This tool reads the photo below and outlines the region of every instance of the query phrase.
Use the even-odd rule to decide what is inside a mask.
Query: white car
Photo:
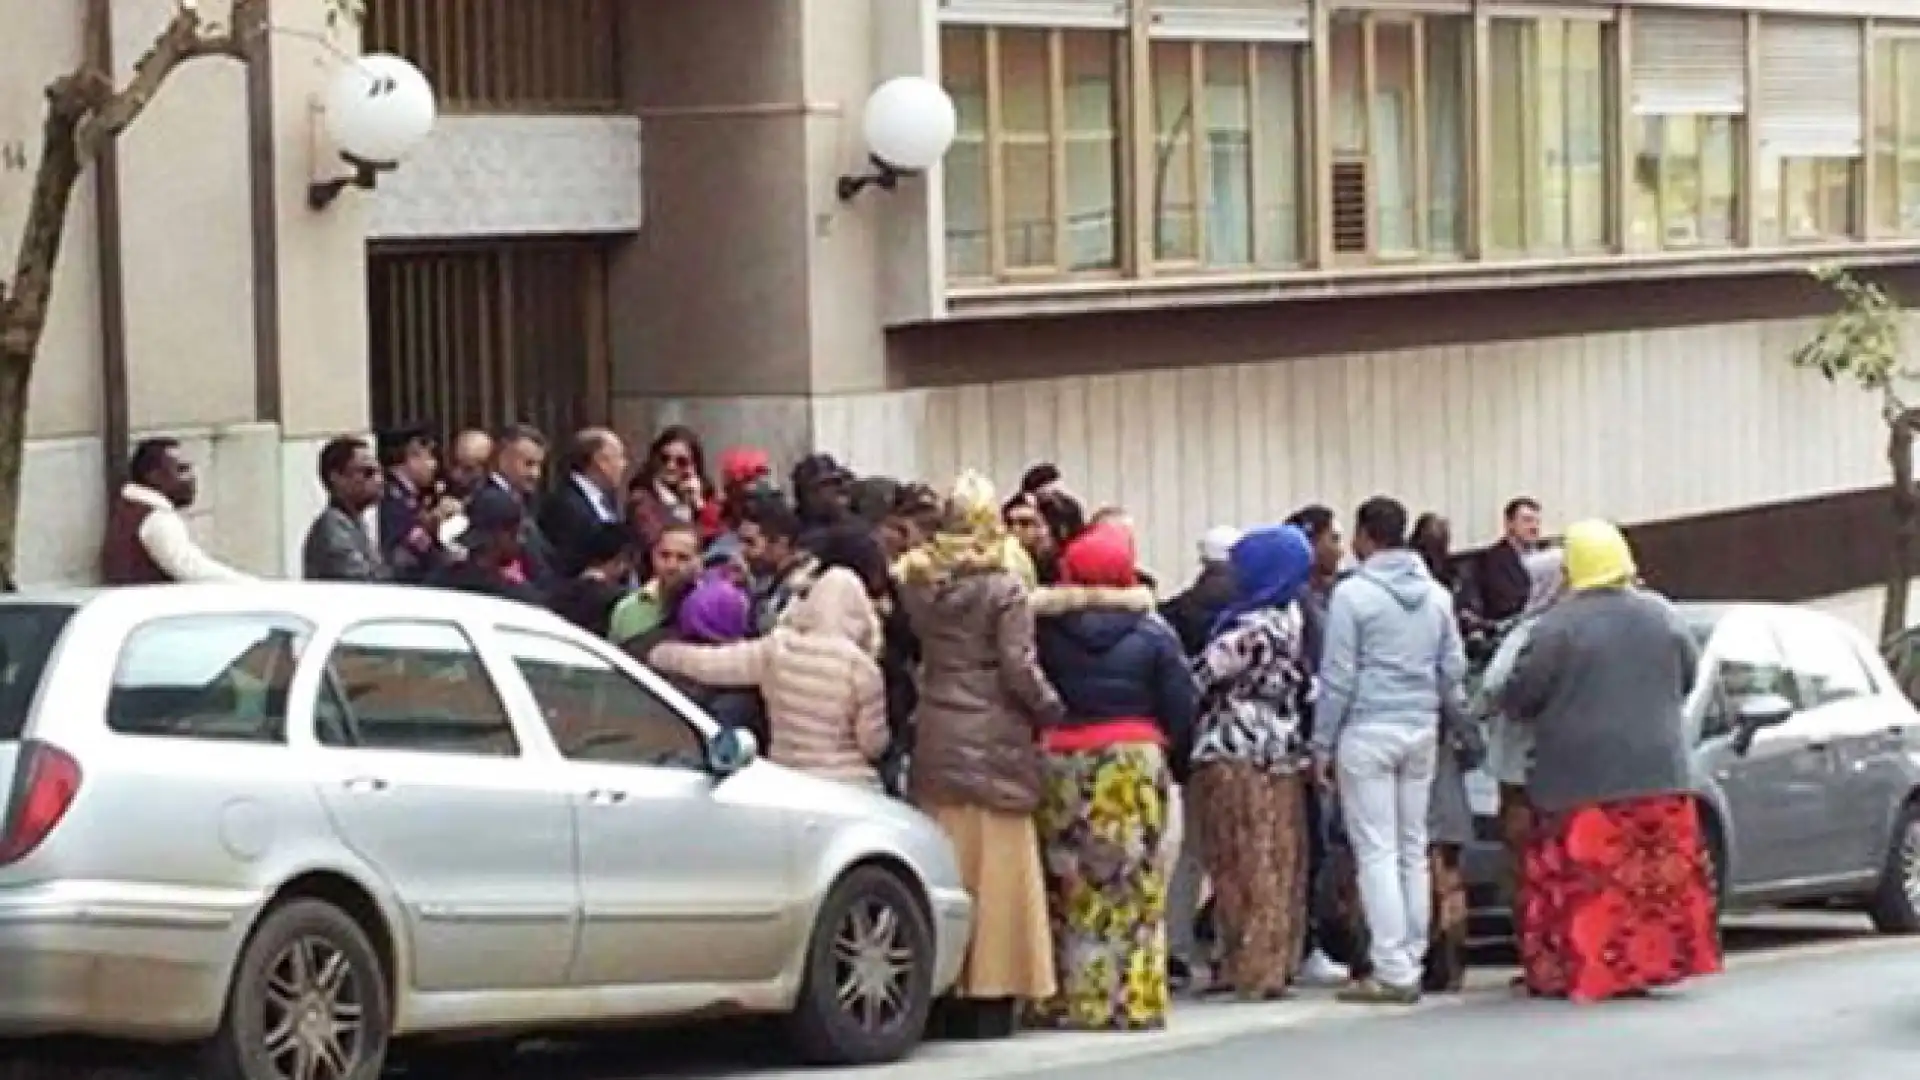
[[[858,1064],[898,1059],[920,1041],[931,999],[956,981],[971,929],[971,905],[946,838],[930,820],[897,801],[758,761],[751,736],[722,730],[641,664],[546,612],[511,602],[393,585],[268,584],[150,587],[0,600],[0,779],[10,776],[0,853],[0,1036],[99,1036],[200,1046],[208,1080],[360,1080],[377,1076],[393,1036],[516,1032],[725,1011],[789,1014],[797,1049],[814,1062]]]

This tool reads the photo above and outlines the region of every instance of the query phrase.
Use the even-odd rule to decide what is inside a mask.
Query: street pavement
[[[788,1062],[776,1023],[717,1023],[616,1038],[473,1047],[457,1056],[417,1056],[396,1065],[389,1080],[815,1080],[856,1076],[864,1080],[1273,1080],[1275,1075],[1436,1080],[1617,1080],[1853,1080],[1873,1076],[1920,1075],[1920,939],[1878,938],[1858,913],[1775,912],[1729,919],[1727,973],[1643,1000],[1582,1006],[1517,999],[1507,988],[1511,957],[1483,956],[1465,994],[1431,997],[1415,1008],[1382,1010],[1338,1005],[1324,989],[1272,1004],[1180,1002],[1166,1031],[1140,1034],[1032,1034],[989,1043],[934,1042],[903,1063],[853,1072],[797,1070]],[[166,1071],[105,1069],[74,1062],[56,1072],[22,1072],[33,1080],[159,1080]]]
[[[1586,1007],[1516,999],[1506,987],[1513,971],[1498,954],[1476,971],[1466,995],[1432,997],[1414,1009],[1384,1011],[1337,1005],[1326,991],[1306,991],[1296,1000],[1272,1004],[1180,1003],[1167,1031],[1138,1035],[1033,1033],[997,1043],[929,1043],[908,1062],[857,1072],[861,1080],[986,1080],[1029,1076],[1042,1080],[1271,1080],[1275,1075],[1484,1080],[1586,1079],[1758,1080],[1920,1074],[1920,940],[1877,938],[1859,914],[1781,912],[1730,919],[1728,972],[1651,999]],[[794,1080],[857,1074],[798,1071],[783,1062],[778,1036],[770,1026],[729,1024],[638,1039],[533,1048],[488,1062],[406,1068],[405,1080]]]

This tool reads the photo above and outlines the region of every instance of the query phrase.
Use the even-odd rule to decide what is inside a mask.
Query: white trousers
[[[1371,937],[1370,955],[1376,980],[1401,988],[1418,987],[1430,929],[1430,878],[1427,825],[1437,748],[1437,728],[1379,724],[1345,728],[1340,734],[1335,761],[1341,812],[1356,864],[1360,899]]]

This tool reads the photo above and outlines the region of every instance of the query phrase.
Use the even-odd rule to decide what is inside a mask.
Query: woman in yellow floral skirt
[[[1059,994],[1036,1005],[1040,1024],[1076,1030],[1144,1030],[1164,1027],[1169,1003],[1163,846],[1168,826],[1169,756],[1183,757],[1198,695],[1175,633],[1155,615],[1152,591],[1138,585],[1134,539],[1122,524],[1095,525],[1070,544],[1059,560],[1061,586],[1039,590],[1033,600],[1040,663],[1063,700],[1067,716],[1044,731],[1043,790],[1039,821]]]

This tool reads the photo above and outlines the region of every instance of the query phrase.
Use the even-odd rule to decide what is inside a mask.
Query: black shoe
[[[1193,976],[1191,967],[1184,959],[1177,957],[1169,957],[1167,963],[1169,987],[1173,993],[1184,993],[1191,985]]]

